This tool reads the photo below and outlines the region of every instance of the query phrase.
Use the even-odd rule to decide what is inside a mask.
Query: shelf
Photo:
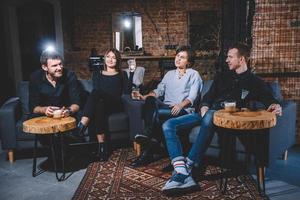
[[[139,60],[154,60],[169,59],[173,59],[176,57],[174,56],[122,56],[122,60],[134,59]]]

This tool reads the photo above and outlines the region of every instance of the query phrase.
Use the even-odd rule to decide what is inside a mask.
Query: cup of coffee
[[[235,112],[236,110],[236,102],[234,101],[225,101],[220,104],[224,107],[225,111],[231,112]]]
[[[138,87],[134,87],[133,89],[132,87],[132,95],[131,93],[132,99],[139,100],[139,97],[140,91]]]
[[[62,116],[62,110],[58,109],[60,110],[54,110],[53,113],[53,118],[61,118]]]

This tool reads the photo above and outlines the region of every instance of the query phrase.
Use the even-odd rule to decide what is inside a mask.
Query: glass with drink
[[[226,101],[222,102],[221,106],[224,107],[225,111],[231,112],[235,112],[236,110],[236,102],[234,101]]]
[[[140,98],[140,92],[139,87],[133,87],[132,90],[132,94],[131,92],[132,99],[139,100]]]
[[[129,69],[130,72],[134,72],[136,68],[136,63],[135,59],[130,59],[127,61]]]

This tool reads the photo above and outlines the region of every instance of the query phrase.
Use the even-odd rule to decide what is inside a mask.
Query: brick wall
[[[256,10],[254,18],[253,31],[252,65],[258,73],[288,73],[300,72],[300,27],[294,25],[297,19],[299,24],[300,17],[300,4],[299,0],[256,0]],[[300,114],[299,110],[300,100],[300,76],[296,77],[284,77],[266,78],[269,80],[276,80],[281,84],[283,96],[286,99],[293,100],[298,103],[297,116],[297,139],[300,144]]]
[[[146,52],[152,55],[164,55],[166,52],[164,45],[168,44],[167,29],[168,29],[171,44],[187,44],[188,40],[187,19],[187,12],[198,10],[221,10],[221,0],[162,0],[150,1],[128,0],[113,0],[109,1],[105,0],[70,0],[68,1],[62,1],[63,9],[62,7],[66,65],[70,68],[74,69],[80,78],[89,78],[89,72],[87,66],[87,60],[90,53],[90,49],[94,47],[98,49],[98,53],[103,54],[107,48],[112,47],[112,25],[111,20],[113,12],[132,11],[142,13],[143,47]],[[290,72],[299,72],[300,68],[300,28],[291,26],[292,20],[300,20],[300,11],[299,0],[256,0],[256,8],[253,26],[253,36],[252,63],[257,73]],[[284,98],[294,100],[300,104],[300,78],[296,77],[287,77],[283,78],[272,78],[279,81],[282,86],[282,91]],[[209,79],[214,72],[215,58],[205,58],[197,61],[195,67],[204,79]],[[158,61],[138,61],[138,65],[144,66],[146,69],[145,81],[148,82],[154,79],[158,79],[160,75],[158,69]],[[298,140],[300,144],[300,113],[298,106],[297,128]],[[166,23],[166,12],[169,24]],[[143,7],[139,2],[144,2]],[[123,63],[124,67],[127,65]]]
[[[70,68],[74,69],[80,78],[88,78],[90,74],[87,68],[87,60],[89,56],[91,48],[95,47],[99,54],[104,54],[105,50],[112,47],[112,13],[116,12],[133,11],[141,13],[142,17],[143,48],[146,53],[152,55],[165,55],[166,51],[164,45],[171,44],[186,45],[188,42],[188,15],[188,11],[201,10],[221,10],[220,0],[167,0],[145,1],[142,5],[139,0],[88,0],[84,1],[78,0],[74,0],[67,3],[63,3],[63,9],[62,9],[64,33],[65,51],[66,65]],[[159,77],[158,66],[158,61],[139,61],[138,64],[146,68],[146,82]],[[213,69],[215,58],[198,60],[195,66],[201,73],[208,74],[213,73]]]

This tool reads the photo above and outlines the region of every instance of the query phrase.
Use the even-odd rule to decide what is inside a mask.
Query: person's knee
[[[209,110],[205,115],[201,123],[201,126],[211,127],[213,124],[213,116],[215,111],[211,110]]]
[[[156,97],[152,96],[148,96],[145,100],[145,104],[154,103],[156,102]]]
[[[165,136],[166,137],[170,136],[170,134],[172,135],[175,130],[176,132],[176,119],[171,119],[167,120],[167,121],[163,123],[162,128],[163,132]]]

